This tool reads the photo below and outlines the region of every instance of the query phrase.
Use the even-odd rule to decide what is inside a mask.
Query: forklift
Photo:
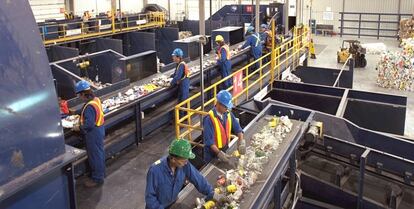
[[[337,53],[337,62],[340,63],[345,63],[348,58],[352,54],[353,57],[355,61],[355,67],[357,68],[361,67],[364,68],[367,64],[367,60],[365,59],[366,49],[362,47],[359,41],[357,40],[343,40],[341,49]],[[348,47],[345,47],[345,43],[348,43]]]

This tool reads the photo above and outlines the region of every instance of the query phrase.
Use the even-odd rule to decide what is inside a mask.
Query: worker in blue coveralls
[[[231,132],[235,133],[238,137],[237,146],[239,153],[243,155],[246,153],[246,143],[244,139],[243,131],[238,121],[235,117],[233,113],[231,113],[232,103],[232,96],[227,90],[222,90],[217,94],[215,107],[214,107],[209,111],[207,116],[204,117],[203,122],[203,132],[204,154],[204,160],[206,163],[210,162],[213,158],[218,157],[219,159],[233,168],[236,167],[236,160],[225,152],[229,146]]]
[[[178,101],[179,103],[185,100],[189,97],[189,89],[190,85],[189,76],[190,72],[188,67],[186,63],[183,61],[183,57],[184,53],[183,52],[180,48],[176,48],[172,53],[172,57],[173,61],[177,64],[175,71],[171,76],[173,79],[171,82],[171,86],[178,85]]]
[[[248,36],[246,41],[245,42],[239,49],[244,49],[248,47],[249,45],[251,48],[251,54],[255,60],[259,59],[262,55],[262,45],[259,33],[255,33],[254,31],[254,27],[253,26],[249,26],[247,29],[247,34]],[[258,69],[260,66],[260,62],[257,62],[255,65],[255,69]]]
[[[269,27],[265,24],[261,24],[260,27],[260,32],[259,32],[262,45],[266,46],[265,45],[267,39],[268,33],[267,34],[268,28],[266,27]]]
[[[105,135],[104,120],[104,114],[101,103],[100,99],[94,95],[89,83],[83,80],[77,83],[75,87],[75,92],[79,97],[85,103],[81,110],[80,117],[80,121],[79,125],[73,127],[73,130],[80,132],[84,139],[86,144],[86,148],[88,159],[89,164],[91,171],[91,178],[86,180],[84,184],[87,187],[95,187],[103,184],[105,175],[105,162],[104,139]]]
[[[217,42],[218,48],[216,52],[217,58],[217,64],[219,68],[222,78],[224,78],[230,75],[232,71],[231,68],[231,54],[229,46],[225,43],[224,38],[222,35],[216,35],[215,40],[216,44]],[[224,88],[225,89],[229,88],[232,84],[232,78],[230,78],[223,82]]]
[[[187,180],[192,183],[199,192],[205,195],[207,200],[213,200],[217,202],[229,201],[221,194],[215,193],[212,186],[208,182],[201,174],[187,159],[194,159],[195,155],[192,151],[191,145],[186,139],[175,139],[169,147],[169,155],[160,159],[151,165],[147,174],[147,181],[145,195],[146,209],[163,209],[172,205],[177,199],[179,193]]]
[[[262,54],[264,55],[269,53],[270,51],[271,53],[272,40],[273,36],[271,32],[268,28],[268,25],[264,24],[261,24],[260,29],[260,36],[262,47]],[[267,56],[264,61],[267,62],[270,60],[270,56]]]

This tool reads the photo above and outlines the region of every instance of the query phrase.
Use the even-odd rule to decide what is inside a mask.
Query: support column
[[[111,10],[114,14],[116,12],[117,4],[117,0],[111,0]]]
[[[74,12],[74,0],[65,0],[65,8],[66,12],[70,13],[71,11],[74,15],[75,10]]]
[[[341,20],[340,24],[341,26],[340,33],[340,37],[344,36],[343,35],[344,20],[345,4],[345,0],[342,0],[342,9]]]
[[[401,14],[401,0],[398,0],[398,14]]]
[[[199,0],[199,27],[200,35],[205,35],[205,1],[203,0]]]
[[[118,0],[118,7],[117,7],[119,10],[120,15],[122,18],[122,11],[121,0]]]
[[[171,21],[171,0],[168,0],[168,19],[170,23]]]
[[[212,6],[212,0],[210,0],[209,3],[209,18],[213,17],[212,16],[212,9],[213,11]],[[211,35],[212,32],[210,31],[214,30],[212,28],[212,21],[210,18],[209,25],[209,29],[208,33]],[[210,41],[212,47],[213,42],[214,41]]]
[[[143,0],[143,7],[144,7],[148,5],[148,0]]]
[[[186,0],[184,0],[184,7],[185,19],[189,19],[189,14],[188,1]],[[204,3],[203,4],[204,6]]]
[[[401,20],[401,0],[398,0],[398,22],[402,21]]]
[[[301,23],[303,23],[302,15],[303,17],[302,10],[302,0],[296,0],[296,23],[294,24],[299,25]]]
[[[200,46],[200,84],[201,88],[200,92],[201,96],[201,110],[204,111],[204,83],[203,54],[203,44],[205,44],[205,0],[199,0],[199,30],[200,38],[199,42]],[[202,121],[202,117],[200,114],[200,121]],[[213,39],[214,39],[214,37],[210,37]]]
[[[260,24],[260,0],[256,0],[255,11],[255,17],[256,15],[255,24],[255,32],[257,33],[259,32]]]
[[[285,29],[285,31],[284,29],[285,33],[286,35],[289,31],[289,27],[288,29],[289,25],[288,23],[289,17],[289,0],[285,0],[284,5],[283,20],[284,25]]]
[[[115,22],[116,8],[116,4],[117,4],[116,0],[111,0],[111,14],[112,28],[112,32],[116,31],[115,30]]]

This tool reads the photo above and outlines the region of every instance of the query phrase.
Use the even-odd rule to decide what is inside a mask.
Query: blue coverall
[[[260,32],[260,36],[261,42],[263,47],[265,47],[266,42],[268,35],[268,33],[264,32]]]
[[[248,36],[246,41],[241,48],[244,49],[248,47],[249,45],[251,48],[251,55],[253,56],[254,60],[256,60],[262,56],[262,44],[260,39],[260,35],[258,33],[254,33],[249,36]],[[260,62],[257,62],[255,65],[255,69],[258,69],[260,66]]]
[[[209,115],[208,115],[204,117],[203,122],[203,142],[205,146],[204,147],[204,161],[207,163],[211,161],[212,159],[216,157],[216,154],[212,151],[210,147],[215,144],[215,133],[212,121],[211,120]],[[231,114],[230,112],[232,119],[232,133],[238,134],[242,132],[243,131],[238,121],[232,112]],[[223,115],[223,120],[218,116],[216,108],[215,107],[212,109],[214,114],[219,120],[222,124],[224,128],[226,124],[224,121],[227,121],[227,113]]]
[[[96,117],[96,113],[94,107],[91,105],[87,105],[83,115],[84,119],[84,124],[80,126],[80,130],[85,140],[86,144],[86,148],[88,159],[91,171],[91,179],[98,183],[103,183],[105,175],[105,155],[104,144],[105,130],[104,125],[98,127],[95,125]]]
[[[185,67],[183,63],[179,64],[178,64],[174,73],[171,77],[173,77],[173,79],[171,82],[171,86],[178,85],[178,101],[179,103],[189,98],[189,91],[190,81],[188,77],[185,77],[184,70]]]
[[[222,78],[224,78],[230,75],[231,73],[231,61],[227,59],[227,55],[226,51],[222,46],[221,50],[219,46],[220,51],[220,55],[221,55],[217,61],[217,64],[219,68]],[[232,86],[232,79],[230,78],[224,82],[224,89],[226,89]]]
[[[266,44],[268,36],[268,34],[265,30],[264,32],[260,32],[260,36],[262,48],[262,55],[264,55],[270,52],[270,51],[271,50],[266,48]],[[270,59],[270,56],[267,57],[263,59],[263,63],[267,63]]]
[[[206,195],[208,200],[213,198],[214,194],[213,188],[194,166],[189,162],[185,166],[181,168],[176,168],[174,175],[172,171],[168,164],[168,157],[164,157],[152,164],[149,169],[147,175],[147,181],[145,195],[146,209],[163,209],[169,206],[175,202],[179,193],[184,185],[186,179],[188,179],[197,189],[200,193]]]

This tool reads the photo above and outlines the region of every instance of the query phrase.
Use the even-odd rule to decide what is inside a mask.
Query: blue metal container
[[[65,145],[54,85],[44,46],[38,32],[32,11],[27,1],[0,1],[0,24],[3,28],[0,32],[0,39],[2,43],[0,50],[0,125],[0,208],[4,209],[19,208],[31,209],[44,208],[76,208],[72,162],[81,155],[81,151]]]

